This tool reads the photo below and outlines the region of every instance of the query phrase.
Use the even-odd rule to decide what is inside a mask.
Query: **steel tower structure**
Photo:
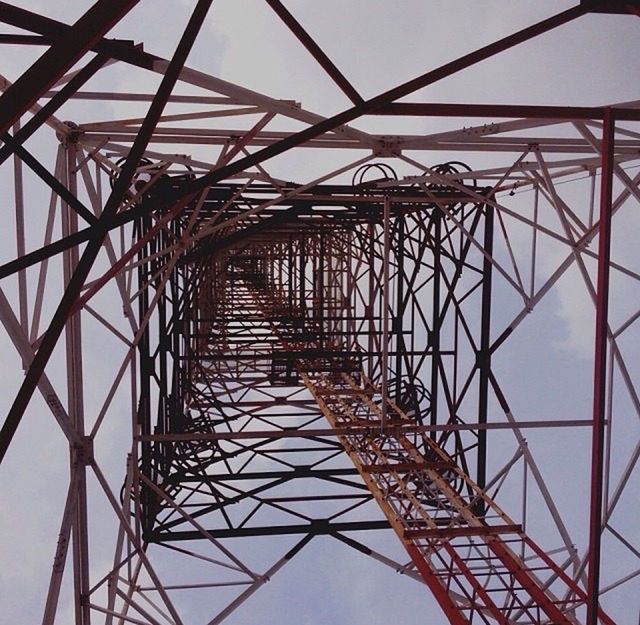
[[[399,571],[427,607],[417,623],[608,625],[636,622],[640,550],[633,514],[637,497],[638,339],[640,275],[634,238],[639,201],[640,111],[636,102],[592,107],[430,102],[406,97],[521,44],[588,19],[636,20],[639,2],[584,1],[368,99],[364,97],[330,59],[307,25],[279,0],[262,1],[351,104],[327,117],[187,67],[187,59],[209,16],[211,0],[194,1],[170,59],[151,54],[154,45],[110,38],[151,1],[102,0],[71,25],[0,1],[1,45],[46,50],[18,76],[2,79],[0,156],[7,205],[14,204],[15,246],[7,228],[1,271],[0,318],[25,376],[12,380],[7,366],[8,411],[0,433],[1,459],[28,472],[24,443],[50,412],[68,449],[67,487],[48,554],[54,560],[42,597],[42,623],[176,625],[269,622],[269,617],[246,617],[256,592],[320,539]],[[591,360],[554,360],[553,298],[578,282],[584,291],[571,305],[592,308],[587,337],[595,348]],[[158,76],[154,93],[109,89],[109,70],[123,65]],[[361,130],[398,121],[436,119],[442,129],[416,133]],[[125,117],[105,114],[111,101],[145,109]],[[304,161],[322,155],[313,174],[305,176]]]

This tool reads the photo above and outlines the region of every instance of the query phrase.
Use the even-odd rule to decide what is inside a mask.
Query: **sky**
[[[327,0],[321,3],[288,0],[285,4],[366,99],[458,56],[575,4],[571,2],[437,1]],[[412,95],[410,101],[534,104],[590,106],[638,100],[640,20],[629,16],[589,15]],[[446,622],[424,589],[417,583],[327,538],[316,538],[226,622],[232,625],[320,625],[330,621],[346,625],[398,622],[404,625],[441,625]],[[35,396],[0,472],[0,552],[5,565],[0,572],[0,623],[39,623],[67,484],[66,444],[39,395]],[[494,365],[519,418],[589,418],[593,315],[581,276],[573,267],[517,330]],[[263,1],[254,0],[216,0],[187,65],[273,98],[295,100],[305,109],[328,117],[348,107],[349,103]],[[582,547],[585,539],[584,506],[588,472],[589,433],[567,429],[526,433],[530,445],[549,480],[560,511]],[[108,35],[145,42],[145,50],[169,59],[194,2],[185,0],[144,0]],[[127,350],[85,313],[83,362],[87,413],[97,411]],[[115,492],[120,488],[128,447],[131,407],[126,384],[116,395],[96,445],[96,454]],[[92,572],[96,580],[109,568],[115,535],[112,511],[94,482],[91,486]],[[358,157],[354,154],[298,153],[265,164],[272,175],[302,183]],[[623,390],[615,396],[616,426],[613,437],[612,484],[619,477],[635,446],[639,427],[629,396]],[[463,126],[463,120],[368,118],[353,123],[356,128],[381,134],[408,133],[419,135]],[[150,93],[158,84],[159,76],[119,65],[105,69],[87,88]],[[638,272],[635,205],[623,205],[614,228],[614,259]],[[60,117],[83,123],[142,114],[143,109],[127,103],[70,102]],[[27,245],[36,247],[45,223],[48,197],[41,184],[26,171]],[[617,272],[613,277],[612,318],[619,323],[640,307],[638,282]],[[8,408],[22,378],[21,364],[9,339],[2,333],[2,406]],[[71,24],[92,2],[38,2],[34,0],[13,3]],[[638,617],[637,580],[612,593],[611,608],[619,623],[630,623]],[[4,47],[0,73],[13,82],[37,57],[39,50]],[[637,469],[622,499],[616,523],[637,544],[632,514],[638,481]],[[97,297],[96,304],[123,333],[131,333],[112,286]],[[58,143],[48,127],[29,140],[28,147],[52,168]],[[559,187],[565,200],[581,215],[588,213],[588,180]],[[211,619],[211,597],[177,598],[194,625]],[[637,326],[619,337],[633,380],[638,380]],[[540,531],[548,548],[559,544],[556,536],[544,535],[548,517],[535,511],[541,500],[531,487],[531,531]],[[59,347],[47,371],[60,397],[65,398],[64,350]],[[499,432],[491,439],[497,452],[490,462],[496,471],[515,449],[511,436]],[[496,313],[495,330],[503,328],[519,304],[504,284],[497,283],[505,307]],[[53,262],[45,298],[45,320],[60,293],[61,268]],[[539,279],[553,272],[567,251],[547,242]],[[609,559],[629,573],[639,567],[627,551],[610,542]],[[0,167],[10,223],[13,219],[12,162]],[[371,541],[391,557],[404,561],[399,546],[388,536],[373,535]],[[490,167],[510,155],[471,154],[473,168]],[[531,209],[532,196],[520,191],[509,201],[524,212]],[[14,236],[8,227],[1,255],[4,261],[15,256]],[[507,220],[515,242],[525,250],[529,235]],[[59,623],[71,622],[67,578]],[[261,546],[271,558],[287,550],[286,540]],[[210,147],[187,146],[195,158],[211,158]],[[15,305],[15,281],[7,279],[0,285]],[[446,160],[444,154],[419,154],[427,164]],[[301,128],[301,123],[276,121],[273,128]],[[109,267],[103,254],[92,277]],[[416,172],[405,163],[395,164],[402,175]],[[159,567],[169,568],[172,561],[158,556]],[[153,146],[182,153],[184,146]],[[28,274],[32,294],[38,274]],[[615,370],[614,380],[622,388],[621,371]],[[243,545],[238,548],[248,554],[257,547]],[[204,92],[180,85],[180,92]],[[520,482],[514,478],[511,488],[515,494]],[[629,604],[635,613],[627,621]]]

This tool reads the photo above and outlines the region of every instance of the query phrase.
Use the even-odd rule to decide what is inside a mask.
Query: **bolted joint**
[[[83,132],[77,123],[70,121],[63,121],[64,128],[57,131],[56,134],[57,139],[65,146],[70,145],[77,144],[81,135]]]
[[[81,438],[80,442],[74,445],[74,459],[75,463],[84,466],[93,465],[95,462],[93,444],[93,438],[86,436]]]
[[[377,142],[373,150],[373,155],[379,157],[395,157],[400,156],[402,152],[400,139],[398,137],[390,136],[384,136]]]
[[[67,548],[69,541],[67,537],[63,534],[59,534],[58,541],[54,557],[53,568],[54,573],[61,573],[64,571]]]

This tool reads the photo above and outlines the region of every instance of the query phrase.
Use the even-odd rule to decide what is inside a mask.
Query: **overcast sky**
[[[285,4],[366,99],[487,43],[576,4],[572,2],[543,0],[538,2],[378,0],[287,0]],[[638,100],[640,19],[629,16],[589,15],[406,98],[412,101],[576,105],[587,106]],[[230,625],[283,625],[366,624],[442,625],[446,622],[424,588],[328,538],[317,538],[229,620]],[[39,395],[35,395],[0,472],[0,624],[29,625],[40,621],[67,481],[66,444]],[[579,273],[572,269],[510,340],[503,359],[496,359],[496,372],[509,390],[517,418],[589,418],[592,335],[593,314]],[[261,0],[216,0],[187,65],[275,98],[296,100],[306,109],[327,116],[349,107],[349,102]],[[529,433],[530,444],[540,455],[546,476],[562,475],[552,484],[560,509],[580,541],[584,541],[589,444],[588,431]],[[185,0],[144,0],[108,36],[144,41],[145,50],[169,59],[194,2]],[[95,411],[105,395],[126,349],[89,319],[85,322],[86,412]],[[130,406],[126,389],[117,395],[96,447],[100,462],[116,491],[124,473]],[[284,156],[265,164],[273,175],[302,183],[358,155],[306,155]],[[113,551],[113,521],[104,497],[93,493],[90,504],[96,537],[92,543],[93,573],[97,579],[108,570]],[[152,91],[159,77],[117,64],[106,69],[86,87],[114,91]],[[462,126],[462,121],[384,119],[371,117],[352,124],[368,132],[421,134]],[[59,117],[82,123],[139,114],[142,109],[121,103],[70,103]],[[614,234],[614,258],[639,272],[635,235],[638,218],[631,209],[622,212]],[[619,474],[634,448],[639,428],[628,398],[623,394],[615,402],[622,423],[615,440]],[[41,185],[26,172],[28,240],[34,247],[42,233],[48,197]],[[8,409],[23,377],[11,340],[2,333],[2,407]],[[13,4],[71,23],[93,3],[32,0]],[[638,283],[615,275],[613,288],[617,297],[611,314],[623,319],[640,306]],[[0,73],[13,82],[41,50],[4,47]],[[52,131],[46,128],[28,146],[52,169],[57,145]],[[198,594],[197,600],[177,599],[194,625],[212,617],[210,599]],[[623,502],[628,513],[617,521],[630,538],[640,538],[631,513],[638,482],[637,470]],[[628,608],[612,606],[620,624],[634,622],[638,612],[638,582],[615,597],[632,605],[633,616],[627,620]],[[584,213],[589,188],[582,183],[562,188],[565,200]],[[489,462],[497,470],[515,447],[511,435],[498,434],[492,439],[500,454]],[[13,220],[12,162],[0,168],[9,223]],[[64,400],[63,350],[58,350],[47,372]],[[101,303],[119,329],[129,331],[119,307],[108,305],[116,290],[103,293]],[[635,382],[640,363],[635,344],[637,328],[625,345]],[[405,558],[391,536],[371,538],[392,557]],[[551,244],[540,276],[551,274],[563,256]],[[47,293],[47,311],[51,311],[60,289],[56,264]],[[15,257],[13,225],[5,231],[2,261]],[[496,330],[517,307],[515,300],[505,300],[503,316],[497,313]],[[623,550],[611,552],[629,573],[637,566]],[[264,548],[277,557],[294,541],[278,540]],[[471,165],[477,169],[493,164],[498,157],[476,154]],[[423,154],[425,164],[449,160],[457,155]],[[15,280],[4,280],[1,287],[15,303]],[[70,606],[64,603],[59,623],[71,623]],[[510,202],[530,206],[531,197],[516,195]],[[412,169],[399,162],[398,171],[408,174]],[[209,148],[192,148],[196,158]],[[94,276],[108,265],[103,257]],[[301,125],[287,122],[286,127],[296,129]]]

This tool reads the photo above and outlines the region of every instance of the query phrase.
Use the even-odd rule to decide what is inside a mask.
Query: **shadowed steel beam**
[[[206,533],[215,538],[232,538],[258,536],[268,536],[302,534],[307,534],[312,536],[327,535],[343,532],[387,529],[391,526],[387,520],[358,521],[342,522],[323,520],[314,520],[308,523],[254,527],[220,528],[208,529]],[[166,542],[196,540],[203,536],[199,531],[191,530],[173,531],[167,534],[156,532],[148,537],[151,542]]]
[[[462,104],[454,103],[424,103],[420,102],[400,103],[395,102],[379,108],[372,113],[376,115],[403,116],[415,116],[480,117],[501,118],[506,117],[560,120],[591,119],[603,119],[606,113],[607,107],[547,106],[541,105]],[[615,118],[621,120],[640,120],[640,109],[622,108],[615,108]]]
[[[274,99],[186,67],[181,76],[182,81],[244,101],[250,101],[269,110],[280,113],[306,123],[314,123],[323,117],[298,108],[290,102]],[[102,39],[93,46],[95,51],[135,66],[164,75],[168,61],[163,58],[143,51],[129,41]],[[0,21],[4,22],[23,29],[38,33],[55,40],[68,32],[70,28],[67,24],[12,6],[7,15],[0,11]],[[367,133],[346,127],[343,132],[345,136],[362,141],[368,145],[370,138]]]
[[[36,175],[56,193],[76,212],[86,221],[90,224],[96,224],[98,220],[78,198],[54,176],[25,148],[8,133],[4,133],[2,139],[10,151],[15,153]]]
[[[118,214],[107,220],[102,218],[95,226],[90,226],[26,254],[21,257],[0,266],[0,279],[19,271],[60,253],[70,248],[86,242],[99,235],[102,229],[106,232],[131,222],[150,210],[145,210],[143,206],[138,206]]]
[[[214,440],[304,438],[324,436],[337,436],[359,431],[363,433],[369,433],[372,426],[363,426],[359,427],[349,426],[350,427],[297,429],[292,428],[280,430],[245,430],[237,432],[215,432],[152,434],[137,435],[134,440],[161,442],[192,442],[208,440]],[[512,429],[588,427],[592,425],[592,421],[588,419],[578,419],[576,420],[545,420],[509,422],[459,423],[448,423],[429,425],[421,425],[415,424],[403,425],[401,429],[404,433],[466,431]],[[382,432],[393,432],[398,430],[398,425],[393,425],[382,428]],[[376,431],[381,431],[380,425],[375,425]]]
[[[379,108],[491,57],[581,16],[587,12],[586,7],[576,6],[454,60],[366,101],[318,123],[244,158],[201,177],[185,185],[184,193],[199,190],[304,143],[366,114],[373,112]]]
[[[93,238],[89,241],[48,328],[44,335],[41,345],[28,371],[0,432],[0,463],[3,459],[41,376],[62,331],[75,301],[101,248],[108,231],[107,225],[116,212],[128,188],[132,178],[178,78],[212,1],[213,0],[199,0],[180,41],[147,114],[136,139],[108,198]]]
[[[322,67],[325,71],[354,104],[359,104],[365,101],[346,78],[328,57],[322,49],[305,30],[295,18],[282,4],[279,0],[265,0],[302,44]]]
[[[615,133],[615,121],[608,111],[604,119],[601,150],[602,160],[602,173],[600,193],[600,206],[598,254],[594,372],[591,489],[587,592],[588,596],[586,625],[597,625],[598,617],[599,589],[601,550],[603,484],[604,472],[604,446],[607,386],[606,382],[608,323],[611,234],[613,167],[613,157]]]
[[[25,9],[9,5],[4,2],[0,2],[0,21],[7,24],[42,35],[50,43],[67,36],[71,27],[67,24],[38,14]],[[152,69],[153,60],[158,57],[145,53],[133,46],[133,41],[114,39],[101,39],[92,46],[93,50],[119,60],[147,69]]]
[[[0,34],[0,44],[34,45],[41,45],[45,46],[51,43],[49,39],[42,36],[36,35],[3,34]]]
[[[634,13],[640,15],[640,2],[637,0],[581,0],[581,5],[590,12],[616,14]]]
[[[68,30],[67,36],[58,40],[0,97],[0,135],[4,134],[39,98],[42,94],[55,84],[60,77],[69,69],[125,15],[137,4],[140,0],[99,0]],[[0,1],[0,13],[11,11],[12,6]]]
[[[36,112],[33,116],[13,137],[13,142],[5,144],[0,150],[0,165],[12,154],[15,149],[16,145],[21,145],[63,104],[103,66],[109,58],[104,55],[97,55],[84,67],[61,89],[43,106]]]

